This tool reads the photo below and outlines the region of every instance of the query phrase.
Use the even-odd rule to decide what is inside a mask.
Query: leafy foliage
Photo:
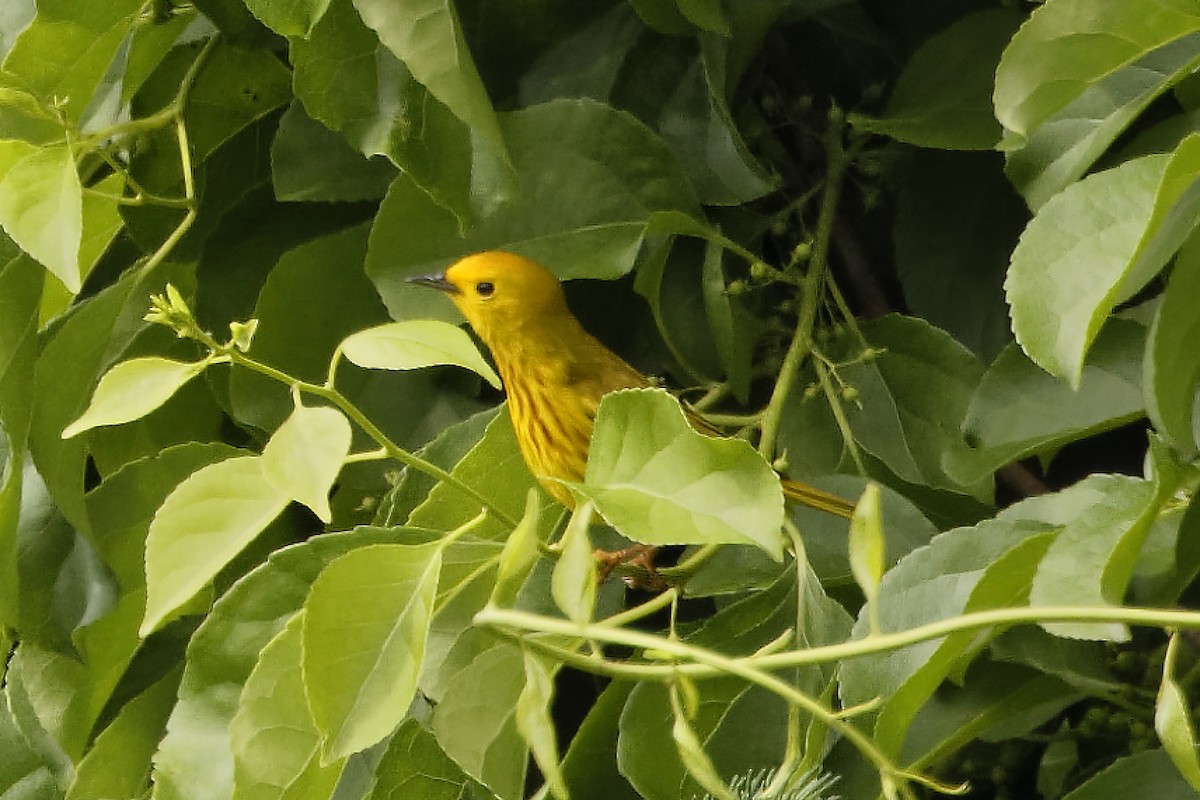
[[[222,800],[233,798],[709,798],[936,797],[965,783],[976,797],[1194,796],[1200,785],[1195,726],[1200,515],[1197,333],[1200,329],[1200,14],[1193,0],[899,0],[580,0],[526,5],[418,0],[5,0],[0,6],[0,788],[3,798]],[[599,406],[587,473],[568,516],[524,467],[495,373],[445,298],[406,281],[489,247],[522,252],[555,270],[586,327],[666,387],[610,394]],[[784,504],[773,469],[860,503],[851,521]],[[635,559],[646,544],[665,545],[654,571]],[[696,414],[732,434],[725,440],[696,432]]]

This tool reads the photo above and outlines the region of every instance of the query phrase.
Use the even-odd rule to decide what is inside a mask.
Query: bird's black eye
[[[480,297],[487,298],[491,297],[494,294],[495,288],[493,283],[484,281],[477,283],[475,288],[477,293]]]

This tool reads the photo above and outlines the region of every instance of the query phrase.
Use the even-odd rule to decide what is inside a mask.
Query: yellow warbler
[[[558,480],[583,481],[594,418],[601,398],[611,390],[653,386],[651,381],[589,334],[567,307],[560,281],[552,272],[528,258],[500,251],[488,251],[465,257],[441,274],[411,277],[408,281],[445,291],[492,353],[507,393],[509,409],[521,452],[529,468],[551,495],[571,509],[575,498]],[[854,506],[838,497],[784,477],[782,483],[785,496],[814,508],[849,518]],[[718,433],[694,413],[688,412],[695,428],[706,433]]]

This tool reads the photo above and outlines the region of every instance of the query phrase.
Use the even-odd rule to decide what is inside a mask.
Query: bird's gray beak
[[[446,279],[444,272],[426,275],[416,275],[406,278],[406,281],[413,284],[434,288],[450,294],[458,294],[460,291],[458,287]]]

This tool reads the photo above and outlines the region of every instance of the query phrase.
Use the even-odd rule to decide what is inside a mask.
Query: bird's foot
[[[630,547],[615,551],[596,550],[594,556],[597,561],[600,582],[606,580],[618,565],[627,564],[641,569],[638,573],[623,575],[622,580],[631,588],[655,592],[664,591],[668,586],[657,572],[654,563],[655,555],[659,548],[651,545],[637,544]]]

